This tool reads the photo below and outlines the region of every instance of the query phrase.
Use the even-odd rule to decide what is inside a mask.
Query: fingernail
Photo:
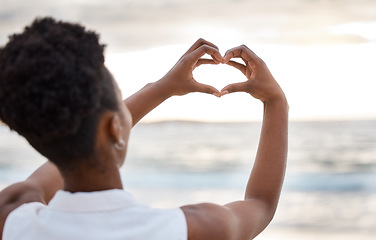
[[[221,96],[223,96],[230,93],[229,92],[228,90],[224,90],[226,91],[221,91]]]
[[[219,93],[213,93],[213,95],[219,98],[220,96],[221,98],[221,94]]]

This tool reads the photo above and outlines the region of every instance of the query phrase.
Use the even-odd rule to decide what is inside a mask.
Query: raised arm
[[[193,78],[192,71],[201,64],[219,64],[223,59],[215,45],[203,39],[199,39],[180,59],[172,69],[162,78],[159,81],[147,84],[146,86],[131,96],[124,100],[124,102],[129,109],[133,117],[133,123],[134,125],[148,113],[168,98],[175,95],[184,95],[193,92],[201,92],[215,95],[216,96],[221,96],[218,90],[211,86],[199,83]],[[205,54],[211,55],[212,59],[200,59]]]
[[[46,204],[49,202],[58,190],[62,189],[63,185],[62,179],[58,170],[55,165],[50,162],[47,162],[40,167],[29,177],[24,181],[17,183],[11,185],[6,188],[0,192],[0,240],[2,239],[2,233],[5,221],[9,213],[24,203],[35,202],[40,202]]]
[[[224,62],[240,70],[248,79],[246,82],[231,84],[222,89],[221,94],[224,95],[229,93],[242,91],[249,93],[254,97],[261,100],[264,105],[264,115],[259,145],[254,165],[249,178],[245,193],[245,199],[242,201],[233,202],[223,206],[212,204],[207,204],[191,205],[182,207],[188,223],[188,239],[233,239],[240,240],[251,239],[258,235],[270,222],[274,215],[278,203],[285,172],[287,153],[288,109],[287,101],[283,92],[269,71],[265,63],[244,45],[236,48],[229,50],[224,57]],[[230,61],[231,58],[241,58],[245,64]]]

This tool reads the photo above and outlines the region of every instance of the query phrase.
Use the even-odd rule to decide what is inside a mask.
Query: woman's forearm
[[[163,88],[159,87],[159,82],[153,82],[155,83],[150,83],[134,94],[124,100],[124,102],[128,108],[131,113],[133,122],[133,126],[137,124],[142,118],[159,105],[168,98],[171,96],[163,91]]]
[[[286,165],[288,146],[288,105],[286,99],[284,98],[280,100],[272,102],[265,103],[264,108],[264,116],[258,149],[254,165],[246,190],[246,198],[255,198],[260,199],[268,205],[272,209],[276,209],[280,194],[284,178]]]

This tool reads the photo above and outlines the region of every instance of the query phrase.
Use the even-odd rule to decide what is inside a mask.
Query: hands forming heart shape
[[[193,92],[200,92],[212,94],[218,97],[235,92],[245,92],[250,94],[264,103],[276,99],[285,99],[284,93],[270,72],[263,60],[257,56],[254,52],[244,45],[230,49],[223,56],[219,53],[219,49],[214,44],[203,39],[199,39],[179,60],[176,64],[160,81],[162,89],[167,91],[168,95],[184,95]],[[202,64],[226,64],[239,70],[243,73],[246,78],[244,82],[233,83],[226,86],[220,91],[210,85],[204,84],[196,81],[193,76],[193,70]],[[230,60],[234,58],[240,58],[245,64]],[[211,59],[201,58],[206,54],[210,55]]]

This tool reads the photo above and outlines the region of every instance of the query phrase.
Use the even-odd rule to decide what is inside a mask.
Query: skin
[[[194,92],[200,92],[212,94],[218,97],[234,92],[246,92],[264,103],[264,117],[256,159],[248,181],[244,200],[230,203],[223,206],[219,205],[206,203],[181,207],[186,217],[188,225],[188,239],[192,240],[197,239],[251,239],[258,235],[269,223],[273,217],[277,206],[284,176],[287,154],[287,137],[288,105],[284,94],[263,61],[244,45],[231,49],[222,57],[215,45],[200,38],[182,57],[170,71],[161,80],[149,84],[122,102],[120,90],[115,86],[120,108],[118,112],[109,111],[104,113],[98,124],[96,146],[99,152],[96,167],[84,165],[77,166],[77,170],[73,172],[57,169],[52,163],[47,162],[38,169],[26,180],[12,185],[0,192],[0,237],[7,216],[13,210],[22,204],[30,202],[40,202],[47,204],[58,189],[62,189],[72,192],[79,192],[97,191],[109,189],[123,189],[119,169],[124,162],[126,151],[126,146],[120,150],[114,147],[123,140],[127,143],[131,128],[148,113],[171,96],[179,96]],[[220,91],[211,86],[201,84],[194,80],[192,71],[201,64],[218,64],[224,63],[239,69],[245,76],[247,80],[241,83],[230,84]],[[244,65],[230,60],[232,58],[242,58]],[[210,55],[212,59],[201,59],[204,54]]]
[[[264,105],[264,115],[259,144],[255,161],[246,189],[244,200],[230,203],[223,206],[207,203],[195,205],[183,206],[182,208],[186,216],[188,224],[188,236],[189,240],[198,239],[233,239],[235,240],[252,239],[265,229],[272,219],[276,210],[281,190],[285,172],[287,155],[288,107],[286,98],[282,90],[271,74],[266,65],[262,60],[247,47],[245,45],[231,49],[225,53],[223,62],[240,70],[246,76],[247,81],[240,83],[230,84],[221,90],[222,95],[234,92],[247,92],[252,96],[262,101]],[[244,65],[230,60],[232,58],[240,58],[244,61]]]

